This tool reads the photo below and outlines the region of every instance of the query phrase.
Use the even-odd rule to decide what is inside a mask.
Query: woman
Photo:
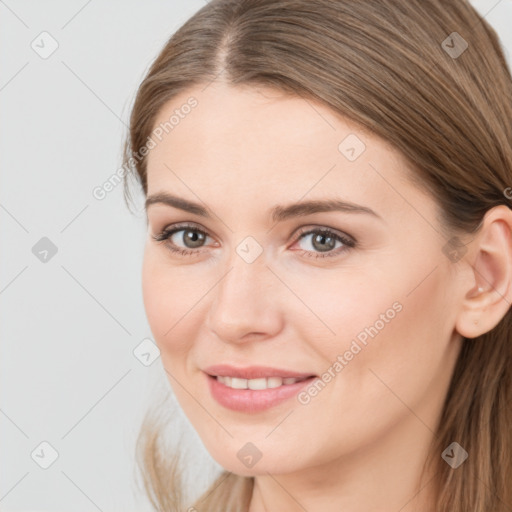
[[[211,456],[226,470],[188,511],[337,511],[498,512],[512,509],[511,379],[512,215],[508,191],[512,181],[512,80],[495,32],[465,0],[381,0],[211,0],[173,35],[143,79],[133,108],[124,164],[137,178],[145,195],[148,229],[142,276],[145,309],[169,382],[180,404]],[[141,433],[144,478],[148,494],[157,510],[183,510],[176,457],[159,446],[157,425],[148,424]]]

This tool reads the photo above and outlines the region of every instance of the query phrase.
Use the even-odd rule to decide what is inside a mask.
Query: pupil
[[[335,241],[333,238],[323,234],[318,234],[313,240],[313,245],[318,249],[325,252],[326,251],[330,249],[334,248]],[[315,246],[318,241],[321,244],[317,247]],[[325,241],[329,241],[328,245],[327,243],[326,245]]]
[[[192,247],[200,246],[203,236],[202,234],[192,231],[186,231],[185,242],[191,242],[192,244],[191,248]]]

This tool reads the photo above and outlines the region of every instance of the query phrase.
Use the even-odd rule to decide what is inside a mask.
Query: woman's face
[[[454,327],[457,311],[455,265],[445,254],[435,202],[408,182],[406,164],[394,149],[318,103],[285,95],[269,89],[237,88],[215,83],[188,90],[164,106],[156,122],[148,157],[148,234],[143,263],[143,296],[148,320],[175,396],[211,454],[226,469],[241,474],[287,473],[342,460],[395,438],[405,441],[404,457],[414,441],[432,436],[461,344]],[[170,237],[163,242],[153,239],[166,229]]]

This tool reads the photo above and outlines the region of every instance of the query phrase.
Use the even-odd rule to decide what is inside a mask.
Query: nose
[[[256,261],[249,264],[236,254],[231,260],[229,269],[222,279],[212,291],[214,297],[207,317],[207,327],[221,340],[227,343],[245,343],[258,340],[262,341],[276,336],[282,328],[283,314],[280,301],[283,285],[267,266],[265,258],[261,255]]]

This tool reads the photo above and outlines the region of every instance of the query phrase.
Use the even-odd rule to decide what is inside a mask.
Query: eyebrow
[[[382,220],[382,217],[373,210],[368,207],[336,199],[329,199],[327,200],[315,200],[296,203],[284,206],[274,206],[270,211],[273,222],[280,222],[295,217],[304,216],[316,213],[323,212],[338,211],[350,213],[362,213],[371,215]],[[200,216],[210,219],[214,217],[210,210],[202,205],[168,193],[162,192],[147,197],[145,204],[146,210],[150,205],[157,204],[163,204],[169,206]]]

